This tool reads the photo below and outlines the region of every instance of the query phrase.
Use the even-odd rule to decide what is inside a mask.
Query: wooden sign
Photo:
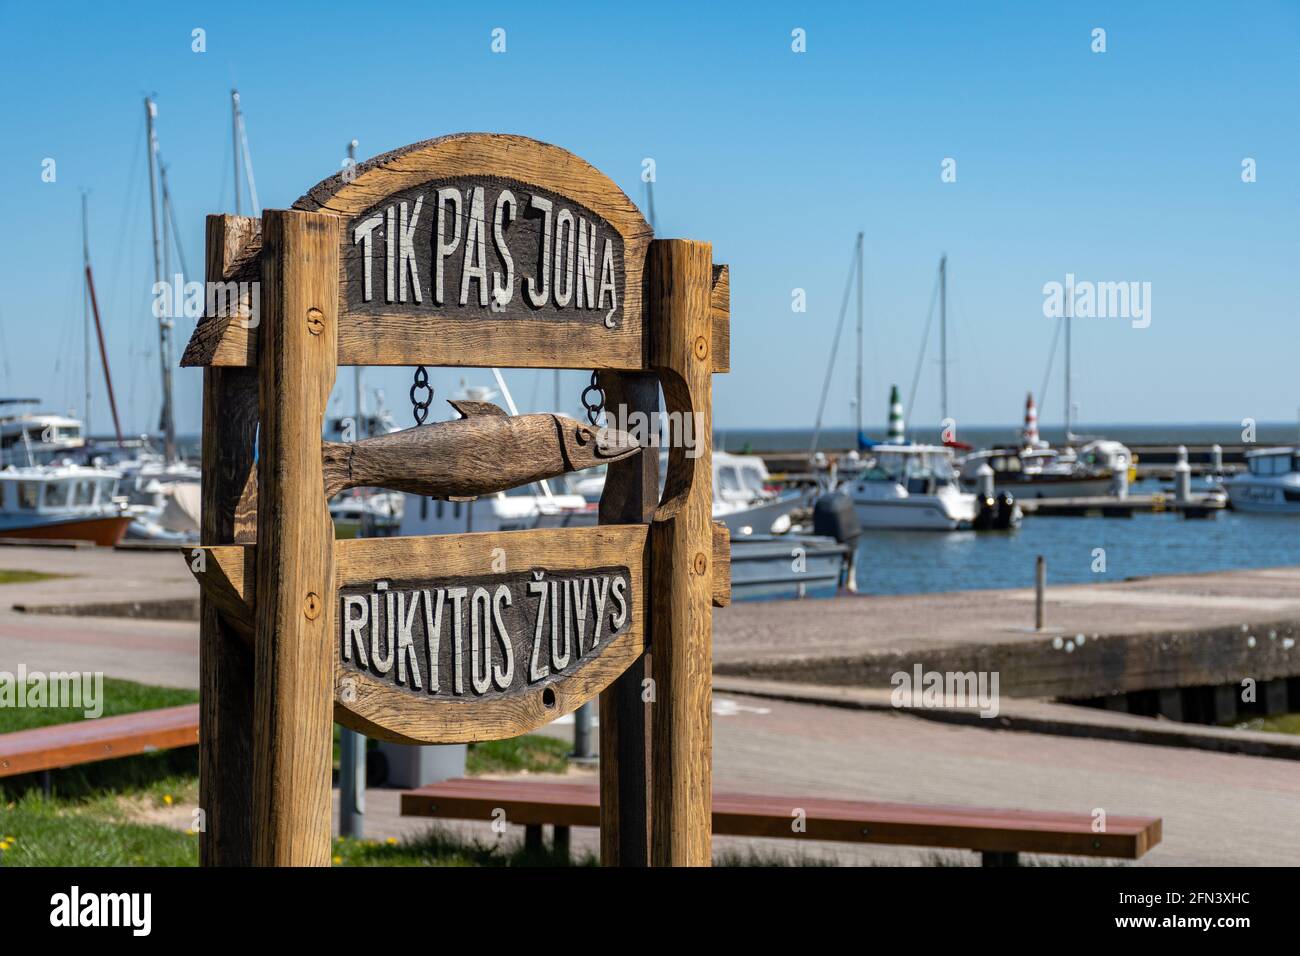
[[[426,695],[478,700],[507,695],[565,675],[627,629],[630,619],[629,570],[624,567],[557,574],[540,569],[527,574],[426,581],[376,581],[372,588],[348,588],[339,593],[339,651],[342,668],[380,679],[422,700]]]
[[[711,524],[712,375],[729,367],[729,272],[713,265],[710,245],[686,240],[654,241],[641,213],[612,181],[566,150],[516,135],[462,134],[422,142],[375,158],[314,187],[289,210],[266,210],[259,220],[209,219],[208,279],[250,288],[232,314],[210,315],[196,328],[182,362],[204,368],[203,545],[186,559],[201,584],[201,801],[210,821],[200,844],[204,864],[329,865],[333,720],[380,740],[439,744],[504,739],[530,732],[600,695],[602,860],[620,864],[707,865],[710,860],[712,603],[726,601],[727,537]],[[350,443],[322,442],[323,418],[339,364],[598,369],[611,403],[653,413],[704,415],[692,456],[673,446],[660,494],[656,456],[636,452],[626,436],[556,415],[506,416],[490,404],[459,403],[462,419]],[[326,500],[342,488],[375,486],[440,497],[486,494],[598,464],[609,466],[596,527],[336,541]]]
[[[361,539],[336,542],[335,675],[336,720],[382,739],[429,742],[489,740],[525,732],[570,711],[595,695],[625,668],[644,645],[644,574],[646,526],[615,526],[390,539]]]
[[[565,150],[521,137],[490,134],[464,134],[431,140],[385,154],[321,183],[295,204],[296,208],[341,215],[339,364],[431,364],[475,366],[642,368],[642,276],[651,229],[633,204],[613,182]]]

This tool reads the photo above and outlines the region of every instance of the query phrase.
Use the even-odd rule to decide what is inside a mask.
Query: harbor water
[[[1046,557],[1049,585],[1112,582],[1153,575],[1185,574],[1265,567],[1300,565],[1300,517],[1273,516],[1226,511],[1206,520],[1186,519],[1174,513],[1138,514],[1131,518],[1077,517],[1027,517],[1018,530],[1003,532],[956,532],[874,531],[865,533],[860,543],[857,580],[863,594],[903,594],[998,588],[1034,587],[1036,555]]]

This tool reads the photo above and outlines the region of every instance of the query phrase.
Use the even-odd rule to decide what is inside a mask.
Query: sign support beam
[[[650,861],[650,705],[644,698],[644,683],[650,676],[650,653],[646,651],[600,695],[601,863],[606,866],[648,866]],[[609,465],[598,516],[601,523],[650,523],[658,502],[658,451],[647,429],[640,454]],[[653,374],[602,372],[599,381],[605,393],[606,409],[622,409],[628,417],[639,412],[650,421],[658,421],[659,383]],[[654,592],[653,577],[642,586],[646,593]]]
[[[259,732],[255,740],[253,770],[254,863],[258,865],[330,865],[334,639],[334,528],[326,505],[320,448],[324,413],[336,371],[337,341],[339,219],[325,214],[270,209],[263,215],[260,375],[261,445],[258,466],[259,521],[256,562],[255,721]]]
[[[651,527],[653,598],[650,615],[654,701],[652,708],[652,862],[654,866],[711,865],[712,786],[711,773],[711,696],[713,553],[711,455],[712,431],[712,246],[708,243],[685,240],[653,240],[647,258],[649,353],[662,385],[670,421],[677,415],[694,430],[690,450],[680,433],[671,441],[665,494]]]

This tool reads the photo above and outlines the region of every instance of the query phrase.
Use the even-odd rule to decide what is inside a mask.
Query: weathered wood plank
[[[716,373],[730,373],[730,289],[729,266],[725,264],[714,264],[710,303],[712,356],[712,370]]]
[[[220,614],[225,624],[234,629],[244,644],[251,648],[255,624],[255,575],[256,547],[252,545],[218,545],[180,548],[181,555],[199,583],[201,598],[211,603]]]
[[[643,689],[650,675],[650,650],[645,651],[600,695],[600,785],[601,863],[606,866],[648,866],[650,859],[650,706]],[[610,464],[600,504],[600,524],[650,523],[658,502],[658,450],[647,446],[641,455]],[[605,372],[599,376],[607,409],[625,409],[627,415],[639,412],[654,421],[659,409],[659,386],[655,375]],[[647,633],[650,629],[648,601],[643,604]],[[646,580],[646,589],[653,588],[653,579]],[[644,566],[650,568],[648,551]],[[642,440],[651,441],[648,431]]]
[[[712,605],[716,607],[725,607],[731,604],[730,555],[730,532],[724,523],[714,522],[712,528]]]
[[[256,363],[257,337],[255,332],[261,303],[253,300],[259,295],[261,236],[262,220],[252,217],[211,215],[206,219],[209,239],[215,234],[221,238],[221,248],[211,251],[214,258],[207,262],[206,279],[211,295],[204,298],[209,311],[198,323],[181,358],[181,367],[232,367],[251,366]]]
[[[711,862],[711,696],[712,500],[711,467],[712,404],[711,315],[712,266],[710,244],[681,240],[653,241],[647,261],[648,319],[652,331],[651,358],[660,378],[669,413],[702,415],[693,439],[698,443],[689,456],[680,440],[671,443],[664,499],[651,526],[655,598],[651,611],[655,702],[652,711],[653,864],[709,866]]]
[[[220,565],[204,564],[205,571],[196,575],[203,586],[200,608],[200,806],[207,817],[200,838],[200,859],[204,865],[245,866],[253,862],[252,755],[254,720],[254,661],[251,646],[251,618],[227,614],[247,608],[240,595],[220,586],[227,579]],[[255,490],[258,383],[254,369],[208,368],[204,370],[201,466],[202,470],[200,540],[208,547],[254,540],[256,516],[249,489]],[[205,275],[225,281],[245,258],[260,249],[260,220],[226,216],[209,216],[206,223]],[[185,556],[193,569],[195,553],[191,550]]]
[[[255,863],[261,865],[329,865],[331,844],[332,688],[333,582],[334,531],[324,498],[320,446],[325,407],[335,378],[338,290],[335,263],[340,223],[334,216],[274,209],[264,214],[262,262],[261,385],[261,450],[258,463],[259,524],[256,563],[256,662],[254,768]]]

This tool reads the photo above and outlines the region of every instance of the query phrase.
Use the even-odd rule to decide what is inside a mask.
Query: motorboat
[[[48,463],[50,459],[66,455],[82,448],[85,443],[83,421],[70,416],[47,413],[15,410],[11,412],[0,412],[0,464],[29,465]],[[0,408],[39,405],[39,399],[7,399],[0,399]]]
[[[1223,480],[1222,487],[1227,494],[1231,508],[1238,511],[1289,514],[1300,514],[1300,447],[1275,447],[1248,451],[1245,455],[1247,470]]]
[[[0,470],[0,538],[83,540],[110,547],[121,541],[132,521],[123,500],[116,496],[121,473],[98,467],[62,463],[54,465],[10,466]]]
[[[977,495],[961,490],[953,464],[953,450],[948,446],[898,443],[884,443],[873,446],[863,468],[856,475],[848,475],[841,488],[849,495],[864,529],[956,530],[970,527],[978,515]]]
[[[1027,397],[1024,422],[1019,444],[971,452],[958,461],[962,485],[978,492],[981,487],[981,470],[986,466],[992,471],[996,492],[1010,492],[1017,499],[1064,497],[1090,497],[1121,493],[1127,486],[1134,463],[1131,451],[1120,442],[1103,439],[1089,440],[1076,451],[1072,446],[1057,451],[1039,437],[1036,406],[1030,393]]]
[[[712,519],[727,526],[733,537],[756,535],[781,534],[790,529],[792,513],[810,506],[814,496],[812,491],[779,492],[773,488],[770,474],[763,459],[757,455],[746,455],[715,451],[711,455],[713,495]],[[571,477],[569,487],[591,504],[598,504],[604,488],[605,473],[603,469]],[[660,455],[659,468],[661,489],[666,478],[668,456],[665,452]]]

